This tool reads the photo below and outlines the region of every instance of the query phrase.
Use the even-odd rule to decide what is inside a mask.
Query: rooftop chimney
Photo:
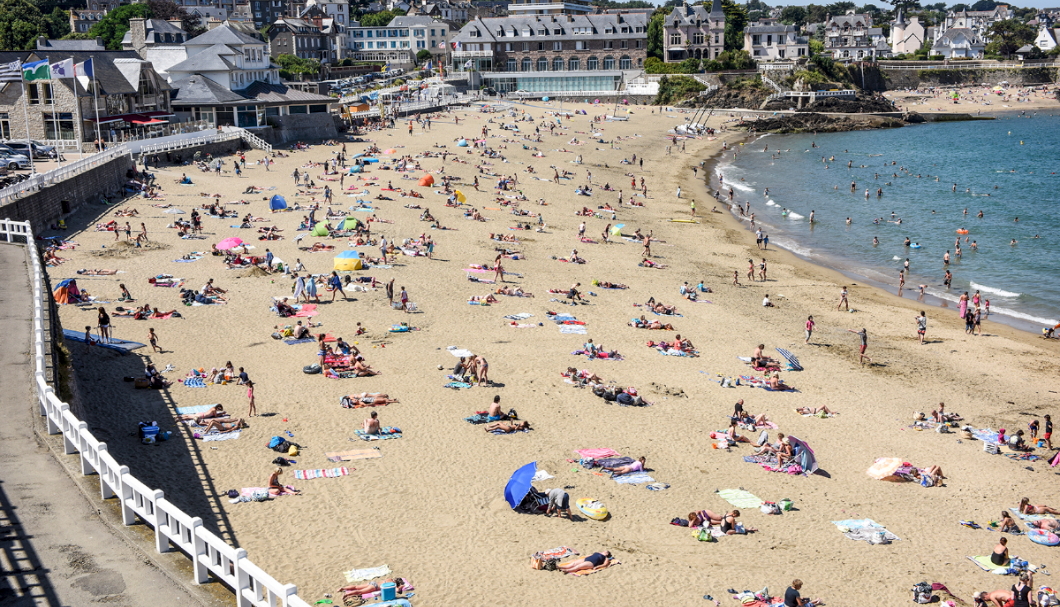
[[[130,35],[131,49],[137,52],[141,57],[145,57],[146,39],[145,18],[132,18],[129,20],[130,30]]]

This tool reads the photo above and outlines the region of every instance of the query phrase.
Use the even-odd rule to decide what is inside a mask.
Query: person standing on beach
[[[1051,441],[1052,428],[1051,416],[1047,414],[1043,416],[1045,421],[1044,428],[1044,432],[1042,438],[1046,443],[1047,449],[1052,450],[1053,448]]]
[[[921,310],[919,316],[916,317],[917,331],[919,338],[919,342],[922,346],[925,342],[925,337],[927,324],[927,320],[926,316],[925,311]]]
[[[904,270],[900,270],[899,275],[899,284],[898,288],[900,293],[903,289],[905,284],[905,272]]]
[[[332,271],[332,275],[329,279],[329,284],[332,288],[332,302],[334,302],[337,294],[341,292],[343,294],[344,300],[348,299],[343,289],[342,282],[336,271]]]
[[[249,380],[246,382],[247,388],[247,396],[249,400],[249,406],[248,417],[252,417],[256,415],[256,409],[254,393],[254,383]]]
[[[843,305],[848,312],[849,310],[848,295],[848,291],[846,286],[844,286],[841,291],[839,304],[837,306],[837,312]]]
[[[810,315],[807,320],[805,324],[805,343],[809,345],[813,331],[815,327],[815,323],[812,315]]]
[[[733,286],[741,286],[738,280],[739,271],[738,270],[734,270],[733,275]]]
[[[643,249],[642,256],[650,258],[651,256],[650,244],[651,238],[651,233],[648,234],[650,235],[644,236],[642,243],[643,245]]]
[[[862,366],[867,358],[871,363],[871,358],[868,358],[865,354],[867,347],[867,332],[865,328],[863,328],[860,331],[850,330],[847,331],[857,334],[861,342],[859,352],[860,356],[859,360]]]
[[[679,200],[681,197],[681,188],[682,187],[678,186],[676,192],[676,196]]]
[[[753,259],[748,259],[749,267],[747,275],[749,281],[753,282],[755,277],[755,269]]]
[[[393,303],[394,295],[394,285],[395,279],[392,278],[386,285],[385,290],[386,288],[386,294],[388,298],[388,302],[391,304]]]
[[[404,286],[401,286],[400,297],[401,309],[408,313],[409,311],[408,307],[409,297],[406,290]]]
[[[163,351],[157,344],[157,335],[155,332],[154,328],[149,328],[149,332],[148,336],[149,342],[155,352],[162,353]]]
[[[690,204],[691,210],[691,216],[694,218],[696,215],[696,204],[694,199],[693,199]]]

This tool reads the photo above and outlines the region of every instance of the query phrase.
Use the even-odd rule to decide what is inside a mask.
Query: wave
[[[809,257],[813,256],[812,249],[803,247],[790,240],[783,238],[776,238],[770,237],[770,243],[779,247],[787,250],[797,255],[804,257]]]
[[[765,203],[766,205],[767,206],[779,206],[773,200],[769,200]]]
[[[792,220],[798,220],[803,219],[806,217],[802,215],[791,211],[789,211],[787,217]]]
[[[979,284],[974,282],[970,282],[970,287],[979,291],[992,294],[1001,297],[1010,297],[1012,298],[1019,297],[1023,294],[1011,292]]]
[[[1000,314],[1041,325],[1046,326],[1053,326],[1060,323],[1057,319],[1047,319],[1004,308],[999,308],[995,306],[991,306],[991,315],[996,314]]]
[[[901,258],[899,256],[895,256],[891,259],[894,261],[901,261]]]
[[[744,192],[754,192],[755,188],[751,186],[744,183],[738,182],[729,182],[727,179],[724,183],[724,187],[730,187],[736,190]]]

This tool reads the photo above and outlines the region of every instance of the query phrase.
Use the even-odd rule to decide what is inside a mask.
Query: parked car
[[[55,150],[54,146],[45,145],[35,141],[29,141],[24,140],[20,141],[10,141],[6,142],[7,147],[13,150],[17,153],[27,156],[32,152],[34,159],[47,159],[52,157],[52,154]]]
[[[30,166],[29,158],[21,154],[0,151],[0,166],[4,166],[10,169],[28,169]]]

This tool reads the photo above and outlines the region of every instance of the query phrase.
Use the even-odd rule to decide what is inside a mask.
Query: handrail
[[[234,548],[214,533],[204,528],[201,518],[189,516],[164,498],[163,490],[150,488],[133,476],[128,467],[120,464],[110,454],[106,443],[97,440],[86,425],[72,413],[68,404],[61,401],[46,381],[46,330],[44,307],[51,295],[45,288],[43,270],[30,223],[0,219],[0,242],[11,243],[24,240],[30,261],[31,287],[33,291],[34,381],[40,415],[45,418],[48,434],[62,434],[65,454],[78,453],[83,475],[99,474],[101,500],[117,498],[121,507],[123,524],[129,526],[141,521],[154,529],[156,550],[160,553],[176,548],[190,558],[193,564],[193,582],[200,585],[208,582],[211,575],[232,589],[237,607],[309,607],[309,603],[298,596],[297,586],[290,584],[282,584],[250,561],[244,549]],[[116,157],[119,151],[112,149],[106,160]]]
[[[94,168],[121,156],[129,155],[129,149],[123,144],[119,144],[98,153],[72,162],[48,172],[32,174],[29,178],[23,181],[9,186],[0,190],[0,205],[8,204],[23,195],[28,195],[45,187],[73,177],[86,171]]]

